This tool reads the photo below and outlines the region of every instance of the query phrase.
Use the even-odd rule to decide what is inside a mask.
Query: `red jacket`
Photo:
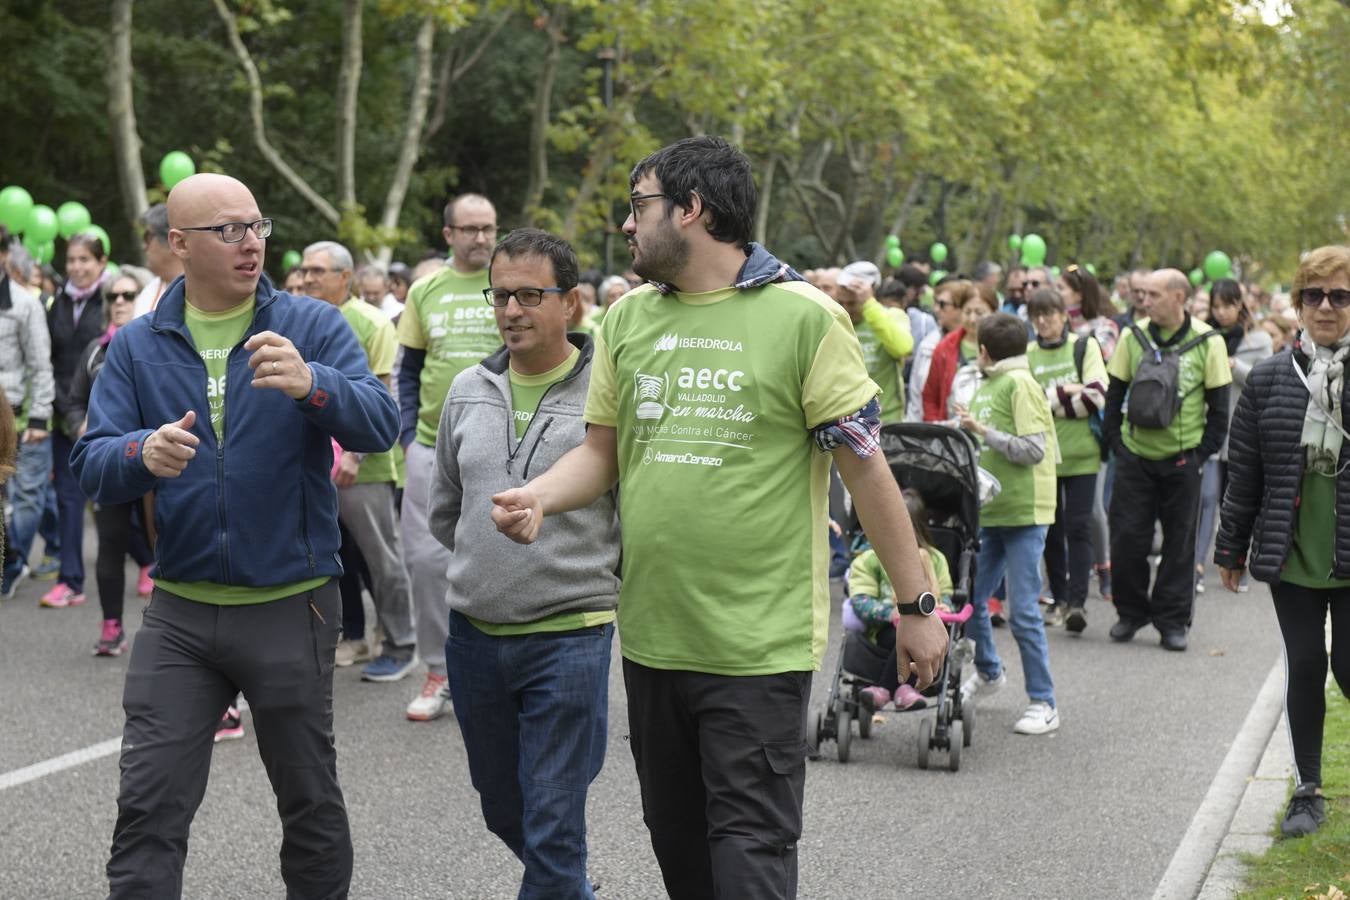
[[[948,419],[947,402],[956,373],[961,365],[960,344],[966,334],[964,328],[959,327],[943,337],[935,347],[928,374],[923,390],[923,420],[929,422],[938,422]]]

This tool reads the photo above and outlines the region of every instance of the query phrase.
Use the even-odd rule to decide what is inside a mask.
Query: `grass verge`
[[[1350,702],[1333,683],[1327,690],[1327,714],[1324,731],[1322,770],[1324,792],[1327,798],[1328,819],[1314,835],[1296,839],[1284,839],[1278,836],[1279,818],[1283,817],[1283,807],[1272,829],[1278,839],[1264,855],[1249,857],[1245,891],[1238,895],[1241,900],[1345,900],[1350,893]]]

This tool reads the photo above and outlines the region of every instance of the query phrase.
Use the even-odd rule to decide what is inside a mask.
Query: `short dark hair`
[[[1241,285],[1235,280],[1227,278],[1214,280],[1210,292],[1211,320],[1213,316],[1212,309],[1215,300],[1219,300],[1225,305],[1236,306],[1238,313],[1238,321],[1245,332],[1251,329],[1254,324],[1251,314],[1245,303]]]
[[[699,195],[706,213],[708,234],[716,240],[744,247],[751,239],[757,202],[757,190],[751,172],[750,160],[738,149],[721,137],[702,136],[682,139],[659,150],[637,163],[630,176],[630,189],[649,171],[655,176],[669,201],[685,209],[691,208],[693,193]]]
[[[1015,315],[1001,312],[996,312],[980,320],[978,327],[978,345],[985,348],[990,358],[995,362],[1026,353],[1029,342],[1025,323]]]
[[[550,261],[557,286],[565,292],[574,289],[579,281],[577,257],[570,244],[562,238],[539,229],[523,228],[511,231],[494,246],[488,269],[489,280],[491,280],[492,267],[499,255],[514,259],[531,256],[539,257]]]
[[[896,277],[890,277],[885,280],[875,293],[878,300],[889,300],[903,301],[908,291],[908,287]]]
[[[1066,303],[1060,293],[1052,288],[1038,288],[1026,299],[1026,311],[1029,319],[1045,313],[1052,312],[1067,313]]]
[[[145,235],[152,237],[167,245],[170,227],[166,204],[160,203],[149,207],[140,214],[138,221],[142,228]]]
[[[922,288],[928,284],[928,275],[919,267],[911,263],[906,263],[898,270],[897,277],[907,289]]]
[[[1115,312],[1096,277],[1084,267],[1075,264],[1067,267],[1061,276],[1065,283],[1082,297],[1081,307],[1083,318],[1090,321],[1097,318],[1114,316]]]
[[[443,212],[444,226],[451,226],[455,224],[454,218],[457,207],[461,202],[468,200],[474,200],[483,202],[491,206],[491,201],[486,197],[478,193],[466,192],[452,197],[447,203]]]

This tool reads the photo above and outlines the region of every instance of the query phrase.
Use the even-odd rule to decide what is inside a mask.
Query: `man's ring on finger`
[[[274,375],[279,369],[279,361],[274,360],[272,363]]]

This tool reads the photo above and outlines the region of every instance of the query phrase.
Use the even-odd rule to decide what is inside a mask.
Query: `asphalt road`
[[[1025,702],[1015,646],[1006,628],[996,634],[1010,674],[1009,688],[981,703],[975,737],[959,773],[917,770],[914,745],[921,713],[885,713],[870,741],[854,740],[852,761],[842,766],[829,743],[808,771],[800,897],[1138,898],[1151,896],[1280,648],[1275,622],[1263,585],[1244,595],[1227,594],[1214,578],[1199,600],[1191,650],[1181,655],[1162,651],[1151,628],[1124,647],[1109,643],[1110,607],[1090,600],[1088,632],[1080,639],[1052,631],[1050,655],[1064,724],[1053,736],[1023,737],[1010,731]],[[521,866],[482,826],[453,716],[433,723],[408,723],[402,711],[421,679],[390,685],[362,684],[356,668],[339,670],[335,686],[336,734],[355,847],[355,898],[514,898]],[[95,598],[82,608],[44,611],[35,600],[50,582],[29,583],[0,608],[0,776],[120,736],[120,690],[127,660],[91,657],[100,618]],[[0,790],[0,896],[20,898],[104,897],[103,869],[114,819],[118,771],[115,753]],[[192,898],[284,897],[277,866],[279,827],[251,731],[244,740],[216,746],[208,793],[195,821],[186,869],[185,896]],[[606,764],[589,797],[590,867],[604,898],[664,897],[643,823],[626,735],[617,641],[611,676],[610,746]],[[823,698],[834,653],[814,684]],[[128,628],[139,625],[139,602],[130,598]]]

